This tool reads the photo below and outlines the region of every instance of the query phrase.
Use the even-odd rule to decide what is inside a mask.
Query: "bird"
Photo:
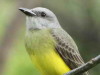
[[[84,64],[84,61],[79,52],[78,48],[76,44],[72,38],[61,26],[55,14],[50,10],[46,8],[42,7],[36,7],[32,9],[24,8],[22,8],[22,7],[18,9],[26,15],[26,29],[25,42],[25,46],[28,53],[32,61],[36,66],[38,70],[39,70],[42,75],[62,75],[80,66]],[[84,73],[80,75],[90,75],[86,72]]]

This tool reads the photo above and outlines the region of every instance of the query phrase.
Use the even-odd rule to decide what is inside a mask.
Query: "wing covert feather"
[[[75,43],[68,33],[66,32],[62,29],[55,29],[52,31],[52,35],[56,41],[56,47],[55,48],[59,54],[68,66],[72,69],[73,69],[83,64],[84,62],[81,56],[80,55],[80,54],[77,47]]]

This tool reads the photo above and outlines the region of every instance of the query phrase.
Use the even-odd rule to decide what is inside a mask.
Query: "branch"
[[[77,68],[72,70],[69,72],[63,75],[79,75],[87,71],[95,66],[100,63],[100,55],[98,55],[98,56],[92,59],[86,63],[81,66]]]

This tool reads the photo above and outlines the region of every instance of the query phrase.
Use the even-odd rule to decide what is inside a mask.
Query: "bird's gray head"
[[[18,9],[20,10],[25,14],[27,15],[26,20],[27,28],[28,30],[33,29],[37,29],[41,30],[39,29],[50,28],[60,28],[60,25],[54,13],[48,9],[40,7],[35,8],[31,9],[23,8]]]

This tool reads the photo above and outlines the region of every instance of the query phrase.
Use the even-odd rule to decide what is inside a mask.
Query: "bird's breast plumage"
[[[41,71],[44,75],[62,75],[67,72],[70,71],[69,67],[67,66],[63,60],[56,51],[55,49],[56,43],[55,39],[53,38],[50,32],[50,30],[39,30],[37,31],[32,31],[27,33],[26,36],[25,43],[26,41],[26,47],[29,54],[32,59],[32,60]]]

